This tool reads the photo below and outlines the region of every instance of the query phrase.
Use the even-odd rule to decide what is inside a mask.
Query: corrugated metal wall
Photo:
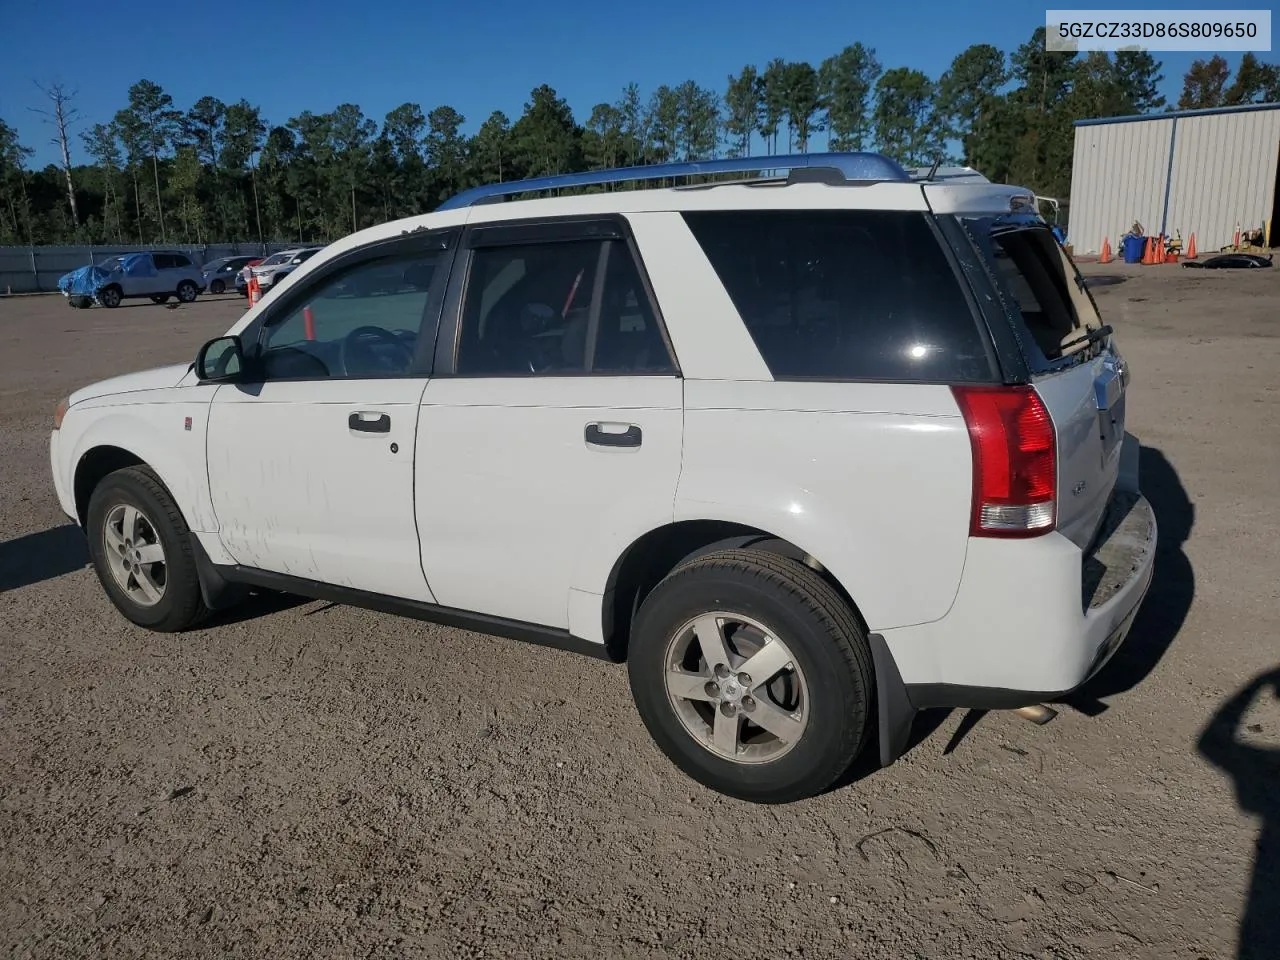
[[[1104,237],[1108,237],[1115,252],[1122,235],[1137,221],[1149,232],[1158,231],[1164,204],[1164,191],[1168,167],[1170,138],[1173,127],[1172,119],[1154,119],[1148,121],[1077,126],[1075,132],[1068,238],[1076,254],[1098,254]]]
[[[1263,226],[1273,209],[1277,164],[1280,153],[1280,109],[1267,111],[1179,118],[1177,126],[1168,216],[1168,233],[1180,230],[1185,241],[1194,230],[1199,250],[1210,252],[1232,243],[1237,221],[1245,228]]]
[[[1077,254],[1097,255],[1104,237],[1110,238],[1114,253],[1119,257],[1118,241],[1136,219],[1150,233],[1181,231],[1184,244],[1195,231],[1198,250],[1211,252],[1231,243],[1237,221],[1244,227],[1262,227],[1273,211],[1277,165],[1280,155],[1280,112],[1279,108],[1082,125],[1076,127],[1068,239]]]

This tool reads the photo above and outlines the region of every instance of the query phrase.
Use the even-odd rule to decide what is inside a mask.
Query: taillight
[[[1052,421],[1038,394],[1029,387],[952,387],[966,424],[972,447],[974,479],[970,535],[976,537],[1028,537],[1050,532],[1056,524],[1056,441]]]

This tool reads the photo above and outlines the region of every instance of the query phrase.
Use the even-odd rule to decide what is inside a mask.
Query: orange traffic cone
[[[1104,264],[1112,262],[1113,258],[1112,249],[1109,242],[1109,238],[1105,237],[1098,262]]]
[[[1186,254],[1186,259],[1197,259],[1196,240],[1195,234],[1193,231],[1190,235],[1188,246]]]
[[[1158,234],[1155,243],[1155,248],[1153,252],[1153,263],[1158,265],[1165,263],[1165,238],[1163,234]]]
[[[249,302],[251,307],[261,300],[261,291],[260,284],[255,276],[251,276],[248,284]]]
[[[1154,244],[1152,236],[1147,236],[1143,250],[1143,255],[1141,261],[1142,265],[1150,265],[1154,263]]]

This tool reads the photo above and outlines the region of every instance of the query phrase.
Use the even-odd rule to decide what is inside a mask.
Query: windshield
[[[286,262],[290,255],[286,253],[279,253],[271,256],[261,262],[258,266],[271,266],[280,264]]]
[[[115,256],[113,257],[109,257],[96,264],[97,267],[104,270],[112,270],[119,266],[124,257],[120,256]]]

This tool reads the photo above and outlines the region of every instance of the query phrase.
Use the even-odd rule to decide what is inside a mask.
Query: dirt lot
[[[921,716],[915,745],[901,762],[812,801],[773,809],[723,799],[682,778],[651,745],[630,703],[624,669],[573,655],[322,603],[260,600],[213,627],[175,638],[136,630],[111,609],[53,498],[45,445],[54,404],[73,388],[109,375],[184,358],[238,316],[238,301],[207,299],[174,311],[146,305],[72,312],[56,297],[0,299],[0,899],[0,938],[9,957],[650,957],[1207,958],[1280,955],[1280,631],[1277,574],[1280,569],[1280,315],[1280,270],[1220,273],[1114,266],[1085,269],[1125,280],[1094,289],[1134,368],[1129,427],[1144,441],[1144,485],[1158,512],[1162,538],[1155,584],[1132,637],[1117,659],[1046,728],[1007,714]],[[1271,685],[1242,716],[1231,700],[1267,671]],[[1197,743],[1213,717],[1226,735]]]

